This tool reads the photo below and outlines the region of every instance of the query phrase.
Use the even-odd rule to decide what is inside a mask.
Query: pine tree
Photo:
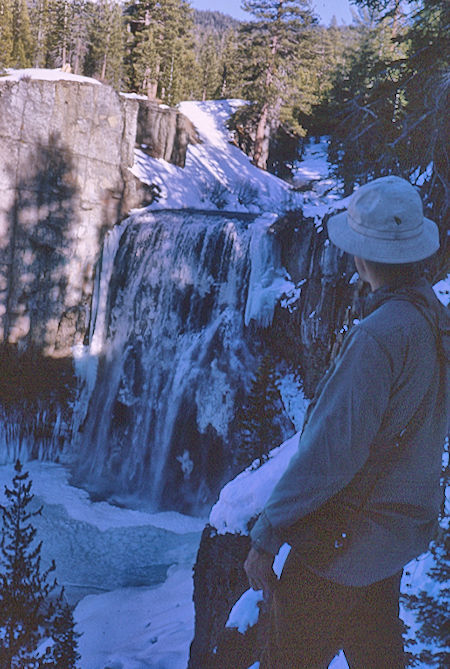
[[[450,80],[448,76],[448,27],[450,20],[450,4],[444,0],[430,0],[413,3],[402,3],[395,0],[356,0],[360,6],[358,30],[360,41],[359,48],[353,49],[344,72],[337,76],[330,98],[329,118],[338,120],[332,124],[331,160],[337,164],[338,175],[344,180],[346,193],[350,192],[355,184],[393,172],[421,186],[422,197],[427,207],[427,214],[440,226],[441,248],[431,264],[430,276],[438,278],[444,274],[446,269],[448,213],[450,198],[450,180],[448,154],[448,96],[450,89]]]
[[[11,59],[11,63],[13,67],[22,68],[30,67],[32,64],[32,59],[34,48],[29,14],[26,0],[13,0],[12,9],[12,22],[13,44]]]
[[[34,45],[33,63],[34,67],[45,67],[47,63],[47,49],[48,35],[50,26],[49,7],[48,0],[32,0],[29,4],[29,9]]]
[[[48,33],[46,49],[46,67],[56,67],[69,68],[76,73],[82,73],[84,69],[84,62],[88,45],[88,29],[90,5],[86,0],[48,0]]]
[[[230,27],[224,35],[219,67],[219,76],[220,74],[219,84],[215,97],[220,98],[240,98],[244,96],[242,82],[240,75],[240,69],[237,65],[238,61],[238,52],[239,46],[238,31]]]
[[[331,159],[339,165],[339,176],[343,179],[345,193],[351,192],[355,183],[363,183],[368,179],[386,175],[392,171],[398,171],[398,158],[389,147],[399,138],[405,107],[405,101],[402,95],[400,79],[404,57],[403,50],[393,50],[394,38],[392,24],[387,17],[382,18],[374,11],[363,10],[355,17],[353,31],[355,38],[348,48],[346,66],[337,73],[330,96],[330,117],[334,119],[331,146]]]
[[[101,0],[90,8],[89,27],[88,31],[89,37],[88,51],[85,63],[85,73],[90,76],[94,76],[112,85],[116,88],[120,88],[123,76],[124,44],[125,35],[123,18],[121,8],[115,0]]]
[[[431,544],[431,553],[434,559],[434,563],[427,575],[435,582],[430,592],[422,590],[416,595],[403,595],[403,601],[406,607],[414,611],[419,627],[417,631],[417,640],[423,643],[425,648],[413,657],[412,666],[422,666],[442,668],[450,666],[450,634],[448,610],[448,605],[450,601],[450,529],[448,523],[448,514],[446,494],[450,483],[450,465],[448,460],[449,444],[447,439],[445,447],[445,454],[441,480],[442,493],[442,505],[440,515],[440,537]]]
[[[220,73],[219,68],[220,64],[217,46],[217,40],[211,35],[209,35],[200,53],[198,65],[199,65],[201,87],[200,98],[204,101],[213,97],[219,87],[220,77]]]
[[[12,0],[0,0],[0,69],[4,67],[8,67],[12,64],[13,46],[14,39],[13,38],[13,25]]]
[[[193,24],[192,19],[192,11],[186,0],[148,0],[140,3],[132,2],[127,4],[125,11],[129,31],[128,54],[129,84],[132,89],[145,93],[151,99],[160,99],[170,104],[174,104],[184,98],[188,97],[192,89],[192,72],[195,66],[192,39]]]
[[[75,631],[72,609],[68,603],[64,601],[64,591],[62,590],[56,604],[56,609],[52,624],[52,632],[51,634],[54,644],[51,648],[50,655],[51,666],[61,667],[61,669],[76,669],[76,663],[81,658],[77,650],[77,640],[80,634]]]
[[[244,24],[240,31],[240,62],[242,66],[242,75],[245,81],[244,92],[245,97],[252,102],[251,106],[237,113],[246,124],[250,118],[255,130],[255,135],[252,159],[257,167],[265,168],[267,164],[270,138],[276,131],[282,120],[294,122],[294,117],[289,109],[293,107],[294,98],[298,95],[298,69],[305,66],[307,52],[308,28],[314,24],[314,18],[308,0],[243,0],[242,7],[254,16],[255,20]]]
[[[276,419],[280,409],[280,395],[277,385],[277,378],[272,359],[270,355],[264,355],[253,379],[247,402],[239,410],[237,416],[237,428],[239,435],[239,446],[236,457],[236,464],[245,467],[256,460],[256,466],[260,466],[267,460],[270,450],[280,444],[281,432]]]
[[[42,508],[35,511],[29,510],[34,497],[31,491],[32,483],[18,459],[11,488],[5,487],[5,495],[9,504],[1,507],[2,519],[2,533],[0,567],[0,667],[7,669],[42,669],[46,667],[57,667],[61,669],[74,669],[78,656],[76,648],[78,635],[75,631],[71,610],[65,602],[63,588],[57,598],[52,597],[57,581],[49,582],[49,577],[56,567],[53,562],[47,570],[41,570],[41,543],[36,543],[36,529],[31,522],[33,518],[41,514]],[[38,658],[37,650],[43,641],[48,641],[46,653]]]
[[[17,460],[12,488],[5,487],[5,495],[10,505],[1,508],[3,520],[3,531],[1,549],[0,600],[0,667],[23,667],[31,661],[40,638],[40,629],[45,622],[45,608],[50,593],[57,583],[49,584],[48,579],[49,575],[55,568],[54,563],[45,571],[41,572],[41,543],[36,544],[35,540],[36,530],[29,521],[41,513],[41,509],[33,512],[28,509],[33,497],[28,473],[22,471],[22,464]]]

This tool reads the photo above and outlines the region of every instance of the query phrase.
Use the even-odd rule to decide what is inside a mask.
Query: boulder
[[[142,151],[155,158],[161,158],[180,167],[184,167],[188,145],[199,143],[198,135],[193,124],[187,117],[177,110],[143,99],[139,99],[139,109],[137,127],[136,144]]]

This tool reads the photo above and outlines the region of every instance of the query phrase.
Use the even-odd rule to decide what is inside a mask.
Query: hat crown
[[[391,175],[377,179],[362,186],[354,192],[348,201],[348,210],[331,217],[328,221],[328,231],[331,241],[344,251],[375,262],[400,264],[419,261],[430,256],[439,249],[439,231],[437,225],[429,219],[424,217],[421,199],[415,188],[407,181],[399,177]]]
[[[390,176],[377,179],[359,188],[350,199],[348,209],[348,221],[351,228],[357,232],[366,236],[389,240],[397,240],[406,239],[420,235],[423,225],[423,210],[421,198],[413,186],[404,179],[394,176]]]

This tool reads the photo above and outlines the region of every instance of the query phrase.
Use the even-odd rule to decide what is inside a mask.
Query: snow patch
[[[186,669],[190,645],[194,629],[194,608],[192,599],[193,589],[191,568],[174,568],[164,584],[156,588],[126,588],[99,595],[90,595],[81,600],[74,612],[74,618],[81,636],[78,643],[81,656],[83,669],[101,669],[105,667],[125,669],[142,669],[146,667],[157,669]]]
[[[135,152],[135,163],[130,170],[145,184],[158,186],[161,192],[159,198],[148,207],[152,209],[185,208],[257,213],[270,212],[280,215],[289,210],[304,208],[304,214],[318,221],[329,211],[333,210],[336,202],[340,197],[335,181],[328,179],[329,167],[327,156],[328,138],[322,138],[319,143],[309,142],[306,147],[304,159],[296,163],[295,171],[298,177],[311,182],[311,190],[298,191],[285,181],[254,166],[247,155],[235,145],[233,137],[226,124],[234,111],[246,103],[241,100],[232,99],[201,102],[189,101],[180,103],[178,108],[194,124],[201,143],[188,146],[186,160],[184,168],[173,165],[162,159],[152,158],[137,148]]]
[[[98,85],[103,85],[101,82],[93,78],[75,74],[59,69],[30,68],[18,69],[6,68],[6,75],[0,75],[0,81],[19,81],[23,79],[54,81],[64,80],[68,81]]]
[[[433,286],[436,295],[443,305],[447,308],[450,303],[450,274],[447,274],[447,278],[440,281]]]
[[[274,487],[286,469],[291,458],[297,450],[299,435],[296,434],[280,446],[271,451],[267,462],[257,469],[254,469],[250,466],[224,487],[220,493],[219,500],[213,507],[210,514],[209,523],[221,534],[229,533],[248,534],[248,521],[261,512]]]
[[[256,591],[252,589],[248,589],[240,598],[232,608],[225,627],[231,628],[235,628],[242,634],[246,632],[246,630],[256,624],[259,614],[259,605],[263,600],[263,591]]]

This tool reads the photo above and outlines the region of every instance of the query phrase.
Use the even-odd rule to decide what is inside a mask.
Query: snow
[[[312,181],[318,181],[325,182],[325,186],[329,186],[328,176],[329,178],[329,166],[323,159],[324,155],[327,155],[328,147],[328,138],[322,137],[315,141],[308,143],[305,150],[301,161],[296,162],[293,171],[293,182],[295,187],[300,187]]]
[[[183,208],[281,214],[289,209],[305,207],[305,214],[318,220],[328,211],[334,209],[335,203],[340,197],[336,188],[336,182],[328,179],[329,167],[327,156],[328,139],[322,138],[318,144],[307,144],[304,160],[297,162],[295,170],[297,177],[314,183],[309,191],[300,192],[286,182],[267,172],[255,167],[247,156],[234,144],[232,135],[225,124],[237,108],[245,103],[241,100],[219,100],[202,102],[181,102],[178,109],[190,119],[197,131],[201,143],[188,146],[185,168],[180,168],[161,159],[152,158],[138,148],[135,153],[135,163],[131,171],[144,183],[157,185],[161,190],[161,197],[150,205],[151,209]]]
[[[119,508],[105,502],[92,502],[85,491],[75,488],[68,483],[68,473],[61,465],[31,461],[23,469],[29,471],[36,508],[43,504],[42,516],[34,518],[38,539],[43,541],[42,562],[44,568],[55,557],[58,582],[65,587],[70,602],[78,602],[74,612],[77,631],[83,635],[79,638],[80,666],[84,669],[185,669],[194,629],[194,619],[192,569],[205,519],[193,518],[174,512],[151,514],[142,511]],[[0,466],[0,504],[5,503],[4,486],[11,487],[14,470],[13,465]],[[144,582],[136,587],[126,587],[127,582],[139,581],[141,577]],[[162,564],[159,572],[152,571],[152,566],[158,559]]]
[[[79,630],[83,631],[83,636],[79,640],[79,649],[82,659],[81,665],[83,669],[142,669],[146,668],[161,669],[186,669],[189,649],[193,634],[194,606],[192,600],[192,574],[189,568],[175,568],[170,571],[167,581],[158,588],[127,588],[100,595],[89,595],[78,604],[74,616]]]
[[[14,69],[6,68],[6,75],[0,75],[0,81],[19,81],[22,79],[27,79],[53,81],[58,81],[63,80],[75,82],[93,84],[101,86],[101,82],[93,78],[75,74],[59,69],[30,68],[22,69]]]
[[[70,485],[68,472],[59,464],[27,462],[37,504],[44,504],[43,519],[39,520],[38,535],[47,551],[42,564],[56,553],[58,577],[78,603],[74,615],[79,633],[80,666],[84,669],[185,669],[194,628],[192,568],[205,519],[193,518],[174,512],[149,513],[144,509],[120,508],[106,502],[93,502],[85,491]],[[260,263],[261,254],[270,255],[262,246],[270,243],[265,233],[277,215],[292,207],[302,207],[305,215],[313,217],[319,231],[323,215],[347,204],[340,199],[339,186],[329,175],[326,138],[308,144],[302,160],[295,164],[293,186],[253,166],[248,157],[234,145],[225,121],[244,102],[237,100],[181,103],[179,109],[195,124],[201,143],[189,146],[185,169],[137,151],[133,173],[146,183],[160,185],[161,197],[149,209],[186,208],[217,210],[223,209],[262,214],[252,225],[253,258],[246,321],[270,322],[275,303],[284,293],[286,306],[299,291],[280,264]],[[297,434],[270,453],[269,460],[257,470],[251,466],[226,485],[212,509],[209,520],[219,533],[248,533],[248,521],[260,512],[297,448]],[[262,593],[248,590],[232,609],[227,625],[243,631],[257,620]],[[416,592],[422,587],[430,591],[438,587],[426,575],[433,561],[428,554],[408,565],[402,583],[403,592]],[[102,85],[97,80],[57,70],[25,69],[10,71],[0,81],[19,81],[24,78],[55,81],[63,80]],[[306,405],[292,377],[280,381],[280,391],[296,429],[300,430]],[[95,361],[80,347],[74,351],[78,374],[90,384],[95,376]],[[110,236],[104,259],[104,276],[98,280],[109,281],[111,262],[122,231],[118,226]],[[97,302],[95,353],[102,351],[105,304]],[[3,486],[10,485],[14,472],[12,465],[0,466],[0,503],[4,503]],[[449,305],[450,279],[450,275],[433,288],[444,305]],[[281,548],[273,566],[279,576],[290,547],[285,544]],[[191,462],[189,452],[185,451],[179,462],[187,478],[190,473]],[[330,669],[345,669],[347,664],[342,653],[330,663]],[[402,609],[402,618],[415,629],[413,613]],[[151,584],[127,586],[129,580],[139,581],[140,575]],[[159,560],[158,568],[150,579],[148,570]],[[125,97],[146,99],[133,93]],[[416,184],[424,175],[416,174]]]
[[[252,234],[250,244],[250,252],[251,268],[248,293],[245,314],[245,323],[247,327],[252,319],[263,327],[269,326],[272,322],[276,305],[281,297],[285,295],[289,298],[296,293],[296,286],[291,280],[287,272],[281,263],[272,235],[268,234],[268,230],[276,219],[276,215],[270,214],[261,217],[251,226]]]
[[[259,614],[259,605],[263,600],[263,592],[250,589],[248,589],[240,598],[233,607],[229,615],[226,625],[229,628],[235,628],[242,634],[250,627],[256,624]]]
[[[450,303],[450,274],[447,274],[446,278],[440,281],[433,286],[435,293],[444,306],[447,307]]]
[[[224,487],[220,493],[218,502],[212,508],[210,515],[209,522],[220,534],[231,533],[248,534],[248,521],[260,513],[271,493],[274,486],[286,469],[297,448],[299,436],[297,433],[281,445],[270,452],[269,460],[260,467],[256,469],[250,466]]]
[[[304,417],[309,401],[305,398],[297,380],[293,373],[284,373],[277,382],[277,386],[280,393],[284,408],[293,424],[296,431],[300,431],[304,421]]]
[[[69,473],[63,466],[53,463],[32,461],[23,466],[29,472],[33,485],[32,491],[35,496],[40,498],[47,505],[62,505],[70,518],[90,524],[102,531],[113,528],[126,527],[139,527],[145,525],[149,525],[179,534],[184,534],[192,532],[201,532],[205,523],[205,519],[186,516],[174,511],[169,511],[156,513],[148,513],[138,510],[120,508],[105,502],[94,502],[90,500],[89,495],[85,490],[69,485]],[[10,486],[14,472],[14,465],[5,465],[0,467],[0,503],[4,503],[6,499],[3,493],[5,484]]]

